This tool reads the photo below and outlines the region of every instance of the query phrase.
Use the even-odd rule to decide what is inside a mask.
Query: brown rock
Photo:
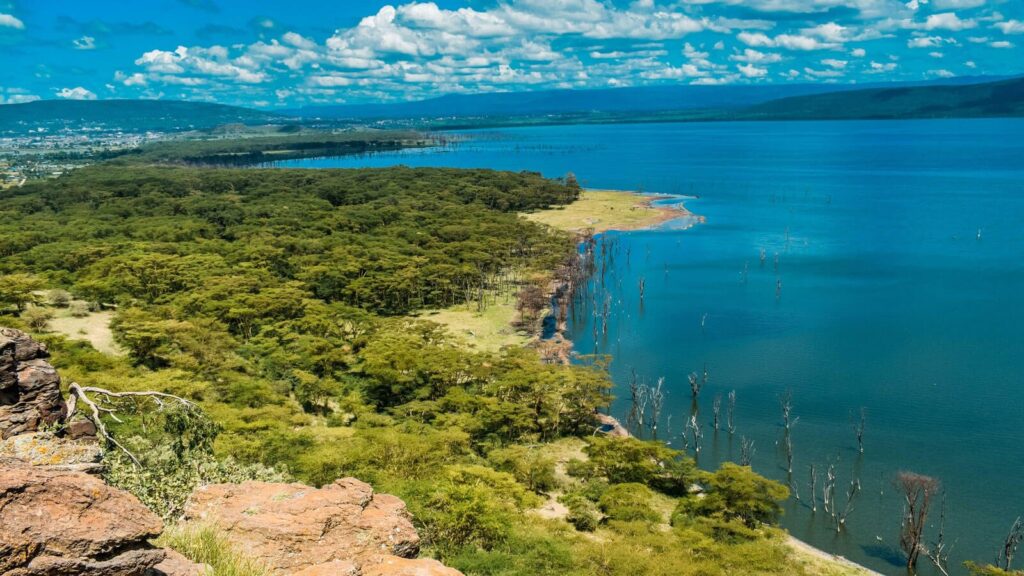
[[[43,426],[55,424],[63,420],[66,408],[60,389],[60,378],[55,369],[45,360],[49,355],[44,344],[35,341],[23,332],[8,328],[0,328],[0,439],[5,439],[15,435],[35,431]]]
[[[146,572],[144,576],[204,576],[212,572],[208,566],[206,565],[193,562],[174,550],[167,549],[165,559]]]
[[[298,484],[247,482],[239,485],[223,484],[202,487],[193,492],[185,511],[185,520],[214,524],[238,550],[269,568],[275,574],[301,574],[305,576],[367,574],[369,569],[374,574],[452,576],[461,574],[430,560],[402,560],[414,557],[419,549],[419,537],[412,524],[404,503],[394,496],[374,493],[369,484],[346,477],[320,489]],[[390,565],[397,571],[386,571]]]
[[[34,467],[19,460],[0,460],[0,572],[6,576],[45,576],[60,575],[105,576],[141,576],[150,568],[165,558],[165,551],[153,548],[147,541],[160,533],[162,526],[158,517],[143,506],[134,496],[106,485],[98,479],[87,474]]]
[[[387,557],[376,563],[364,565],[361,576],[462,576],[462,572],[445,566],[436,560],[430,559],[410,559],[394,557]]]
[[[0,458],[15,458],[32,465],[63,470],[75,470],[93,472],[102,472],[101,458],[103,450],[96,441],[77,441],[59,437],[47,432],[35,432],[11,437],[5,440],[0,440]]]

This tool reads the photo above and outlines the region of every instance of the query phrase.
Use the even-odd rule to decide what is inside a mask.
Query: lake
[[[800,539],[888,574],[901,574],[895,549],[902,505],[892,483],[897,471],[910,470],[940,478],[946,491],[946,531],[954,574],[963,560],[991,561],[1015,517],[1024,513],[1022,430],[1024,426],[1024,120],[987,120],[718,123],[563,126],[471,131],[458,145],[361,157],[296,160],[278,164],[291,167],[446,166],[538,171],[553,178],[573,171],[585,186],[687,195],[686,207],[708,220],[688,231],[674,228],[607,234],[616,252],[603,277],[590,284],[597,302],[612,301],[606,335],[594,330],[595,311],[584,306],[568,328],[579,354],[610,353],[617,397],[611,413],[626,421],[630,372],[650,384],[663,376],[667,392],[660,435],[678,448],[692,406],[687,374],[707,368],[710,377],[697,403],[704,435],[700,466],[713,469],[721,459],[740,459],[740,436],[753,442],[752,466],[760,473],[788,483],[779,398],[788,392],[792,398],[793,483],[802,499],[788,502],[783,525]],[[845,529],[837,535],[823,511],[810,512],[808,466],[835,463],[838,501],[844,506],[846,486],[856,476],[862,485]],[[713,398],[736,390],[736,433],[710,429]],[[866,416],[863,456],[858,453],[853,425],[862,408]],[[936,507],[930,532],[934,538],[939,515]],[[646,283],[642,307],[639,295],[640,278]]]

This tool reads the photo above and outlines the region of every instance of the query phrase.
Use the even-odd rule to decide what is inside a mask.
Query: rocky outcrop
[[[14,458],[35,466],[41,466],[56,470],[75,471],[98,473],[102,471],[101,459],[102,453],[100,445],[94,441],[77,441],[59,437],[49,432],[35,432],[11,437],[0,441],[0,458]]]
[[[161,520],[131,495],[108,486],[98,479],[87,474],[36,467],[19,460],[0,460],[0,574],[7,576],[45,576],[68,575],[111,576],[141,576],[165,558],[165,551],[151,546],[148,542],[162,531]]]
[[[60,378],[56,371],[45,359],[50,357],[45,345],[35,341],[23,332],[9,328],[0,328],[0,439],[6,439],[16,435],[36,431],[45,426],[63,422],[66,408],[60,389]]]
[[[345,478],[319,489],[299,484],[248,482],[241,484],[217,484],[196,489],[186,507],[185,520],[214,525],[241,552],[266,566],[275,574],[377,576],[457,576],[462,573],[429,559],[415,559],[420,542],[404,503],[394,496],[375,493],[369,485],[353,478]]]

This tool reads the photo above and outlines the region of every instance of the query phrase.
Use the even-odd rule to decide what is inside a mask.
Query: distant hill
[[[141,100],[102,100],[84,101],[62,100],[43,100],[29,103],[0,105],[0,133],[23,133],[43,127],[50,132],[65,128],[77,130],[91,128],[120,129],[133,132],[150,130],[161,131],[176,131],[198,129],[207,129],[226,124],[254,125],[286,122],[289,118],[278,114],[219,104],[183,101]]]
[[[913,118],[996,117],[1024,116],[1024,77],[1007,80],[977,84],[882,88],[784,98],[756,105],[740,112],[737,116],[742,119],[807,119],[890,119]]]
[[[420,101],[385,104],[325,106],[306,107],[282,112],[308,118],[354,119],[471,117],[488,116],[533,116],[547,114],[593,113],[644,113],[673,110],[718,109],[737,109],[781,98],[831,92],[843,88],[833,85],[801,85],[726,86],[704,86],[684,85],[582,90],[555,90],[528,92],[482,94],[456,94]]]
[[[455,94],[419,101],[380,104],[315,106],[279,111],[285,114],[307,118],[359,120],[382,119],[430,119],[487,117],[522,118],[549,115],[582,115],[607,116],[649,115],[653,113],[704,111],[722,112],[742,109],[781,99],[874,88],[901,88],[941,84],[958,84],[987,81],[983,78],[958,77],[929,83],[923,82],[893,83],[869,85],[835,84],[774,84],[713,86],[693,85],[670,85],[606,89],[560,90],[482,94]]]

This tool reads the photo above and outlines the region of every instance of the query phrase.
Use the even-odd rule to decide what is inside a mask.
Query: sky
[[[1024,0],[443,0],[405,3],[370,0],[115,0],[0,0],[0,104],[46,99],[158,98],[209,101],[268,109],[311,105],[416,100],[445,94],[573,88],[600,88],[662,84],[867,83],[1024,73]]]

